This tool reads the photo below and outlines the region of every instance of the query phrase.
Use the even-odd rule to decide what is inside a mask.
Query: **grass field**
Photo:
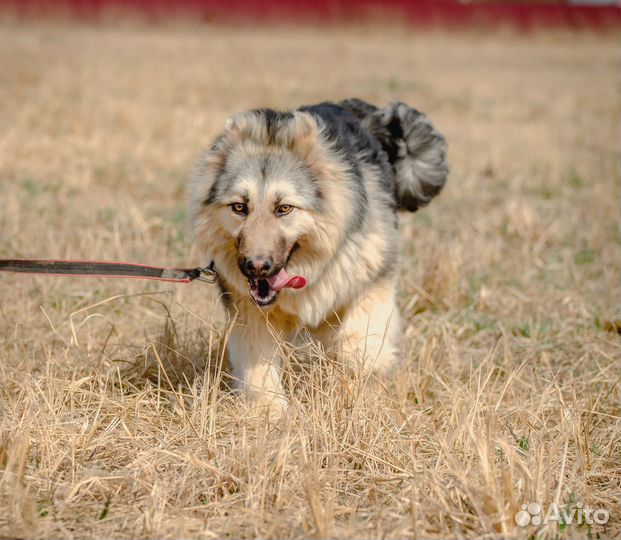
[[[405,368],[391,381],[348,376],[312,347],[286,354],[290,411],[278,422],[246,409],[226,388],[223,348],[227,333],[212,285],[170,285],[139,281],[0,276],[0,538],[417,538],[478,537],[619,538],[621,523],[620,411],[619,396],[620,214],[619,50],[616,35],[423,32],[399,28],[221,28],[180,24],[158,27],[5,22],[0,28],[0,257],[106,259],[186,266],[206,262],[192,252],[185,212],[185,180],[194,160],[232,112],[259,106],[285,107],[354,95],[381,104],[399,98],[426,112],[448,139],[452,171],[445,191],[428,209],[403,217],[403,273],[401,302],[407,326]],[[579,504],[611,512],[607,525],[552,522],[520,529],[513,518],[524,503],[554,503],[570,514]]]

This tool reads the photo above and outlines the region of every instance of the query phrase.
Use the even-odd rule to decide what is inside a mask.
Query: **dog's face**
[[[226,164],[213,191],[210,202],[227,237],[233,240],[238,271],[248,280],[251,294],[260,306],[270,305],[277,299],[278,291],[274,286],[276,277],[282,274],[300,243],[312,232],[320,202],[308,170],[296,156],[282,149],[267,149],[251,144],[241,144],[228,151]]]
[[[240,294],[250,293],[257,304],[263,307],[274,304],[290,273],[300,273],[311,284],[320,274],[324,264],[334,256],[355,211],[352,192],[347,183],[347,171],[340,159],[323,140],[318,125],[310,115],[305,113],[276,113],[272,111],[255,111],[235,116],[228,123],[224,132],[200,161],[193,177],[192,186],[193,221],[198,245],[215,263],[219,273],[228,286]]]

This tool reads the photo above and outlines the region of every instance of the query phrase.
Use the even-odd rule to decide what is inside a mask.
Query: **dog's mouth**
[[[250,291],[252,297],[259,306],[264,307],[271,305],[275,302],[281,289],[287,288],[300,289],[305,287],[307,283],[307,279],[300,275],[293,276],[289,276],[283,267],[278,272],[271,276],[265,278],[249,279]]]

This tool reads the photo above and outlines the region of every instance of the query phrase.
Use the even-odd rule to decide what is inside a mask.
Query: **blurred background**
[[[570,26],[611,25],[618,21],[618,0],[520,0],[516,1],[496,0],[265,0],[43,0],[2,0],[6,7],[22,15],[51,14],[62,13],[80,17],[98,17],[106,13],[127,13],[161,19],[173,16],[184,16],[206,21],[268,21],[291,22],[328,21],[355,22],[374,20],[384,17],[401,19],[414,24],[447,24],[455,26],[510,24],[525,27],[540,25]]]

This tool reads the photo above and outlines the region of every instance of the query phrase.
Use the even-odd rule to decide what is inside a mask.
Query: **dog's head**
[[[319,127],[312,116],[304,112],[280,113],[269,110],[260,110],[235,116],[227,122],[226,129],[199,163],[193,182],[192,197],[195,231],[200,245],[215,261],[226,282],[237,289],[249,290],[257,305],[266,306],[275,302],[281,289],[286,286],[297,288],[303,283],[289,279],[295,273],[314,273],[309,263],[318,257],[317,248],[324,249],[337,239],[333,238],[325,214],[330,204],[321,192],[322,178],[337,165],[324,159]]]

